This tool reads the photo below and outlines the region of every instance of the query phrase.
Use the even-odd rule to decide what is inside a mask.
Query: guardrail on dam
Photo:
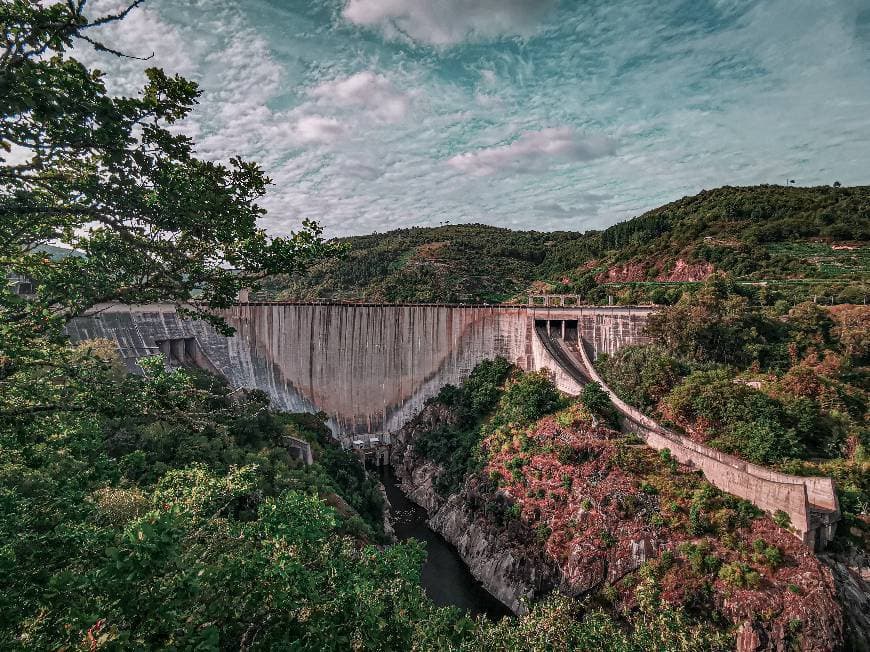
[[[643,326],[654,307],[601,307],[577,305],[564,299],[518,305],[354,304],[308,303],[243,303],[220,313],[236,330],[235,337],[222,337],[208,323],[180,318],[172,304],[98,306],[88,315],[69,322],[68,333],[74,341],[104,337],[116,341],[127,366],[135,371],[138,358],[163,352],[174,365],[190,364],[218,372],[233,386],[266,390],[277,408],[292,411],[324,411],[334,433],[351,437],[356,434],[394,432],[421,411],[424,402],[448,383],[459,384],[481,360],[501,355],[524,370],[549,370],[560,390],[577,395],[588,378],[601,382],[590,361],[600,353],[613,353],[626,345],[644,343]],[[609,391],[628,428],[635,430],[654,448],[669,448],[681,462],[693,464],[715,485],[770,512],[781,509],[790,515],[794,529],[809,546],[822,547],[831,538],[839,512],[832,480],[828,478],[807,479],[782,475],[729,457],[664,429],[620,400]]]

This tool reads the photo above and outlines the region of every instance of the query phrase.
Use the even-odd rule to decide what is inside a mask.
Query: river
[[[496,620],[512,613],[504,605],[487,592],[473,576],[453,546],[428,526],[426,510],[409,500],[402,492],[391,468],[387,467],[381,472],[381,479],[392,507],[392,522],[398,540],[416,539],[424,542],[428,555],[421,571],[421,582],[428,597],[436,604],[442,606],[455,606],[474,615],[481,614]]]

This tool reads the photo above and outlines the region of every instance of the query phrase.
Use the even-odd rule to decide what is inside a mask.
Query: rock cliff
[[[432,428],[448,426],[453,419],[449,409],[433,401],[394,438],[393,463],[406,495],[429,511],[430,526],[452,543],[484,587],[516,613],[524,613],[527,604],[554,590],[570,596],[605,595],[615,616],[630,618],[652,576],[662,602],[689,610],[734,633],[738,652],[797,649],[819,651],[836,649],[842,638],[843,622],[832,575],[799,541],[745,504],[719,492],[673,460],[666,462],[645,446],[626,446],[615,432],[595,424],[572,408],[565,414],[546,418],[529,429],[491,435],[482,441],[487,461],[480,473],[467,477],[461,490],[448,496],[438,495],[438,478],[442,470],[415,450],[414,441]]]
[[[413,442],[421,433],[440,425],[452,423],[453,416],[449,410],[437,403],[430,403],[420,415],[399,432],[394,439],[392,460],[396,476],[400,479],[402,491],[412,500],[426,509],[429,516],[429,525],[455,547],[473,574],[491,594],[517,614],[525,613],[529,602],[554,588],[558,583],[558,569],[540,553],[536,554],[526,544],[529,532],[520,527],[520,531],[499,527],[476,508],[481,504],[475,481],[467,484],[463,491],[445,498],[436,493],[435,483],[442,469],[419,454],[414,448]]]

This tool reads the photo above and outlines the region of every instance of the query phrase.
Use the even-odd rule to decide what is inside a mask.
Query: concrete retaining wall
[[[833,535],[833,528],[828,526],[828,521],[836,521],[839,515],[839,507],[832,478],[806,477],[786,475],[739,459],[698,443],[685,436],[667,429],[620,399],[603,381],[594,366],[582,339],[577,349],[585,376],[602,385],[622,418],[624,427],[642,437],[648,445],[659,450],[667,449],[679,462],[699,468],[710,483],[727,492],[747,500],[768,513],[774,513],[781,510],[788,514],[793,528],[801,539],[810,546],[825,545]],[[814,522],[810,508],[834,512],[822,523]],[[816,542],[815,530],[824,527],[823,536]]]

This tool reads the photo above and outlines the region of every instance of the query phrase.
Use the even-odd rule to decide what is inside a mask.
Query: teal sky
[[[476,221],[515,228],[584,230],[606,226],[700,189],[729,184],[783,183],[792,178],[800,185],[868,183],[870,164],[870,0],[239,0],[152,0],[120,24],[103,30],[101,38],[133,55],[156,54],[150,62],[198,81],[204,91],[199,108],[183,128],[195,137],[200,155],[219,160],[238,154],[260,161],[274,181],[266,200],[268,229],[275,234],[292,230],[304,216],[319,220],[329,235],[358,234],[407,226]],[[142,83],[142,63],[80,51],[78,56],[108,72],[115,91],[132,92]],[[91,0],[93,13],[125,4],[115,0]]]

